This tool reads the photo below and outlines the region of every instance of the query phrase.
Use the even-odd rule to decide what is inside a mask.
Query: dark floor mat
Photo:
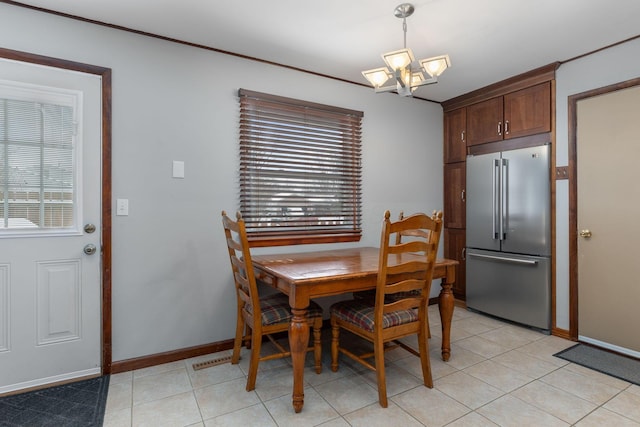
[[[100,377],[0,398],[0,427],[7,427],[26,426],[33,427],[55,426],[60,427],[89,427],[102,426],[109,384],[109,376]]]
[[[613,353],[609,351],[583,344],[578,344],[553,355],[555,356],[583,366],[615,377],[640,386],[640,360]]]

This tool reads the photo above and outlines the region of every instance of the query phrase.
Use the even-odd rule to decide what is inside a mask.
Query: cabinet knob
[[[509,133],[509,121],[507,121],[509,120],[505,121],[504,128],[505,135],[508,135]]]
[[[502,135],[502,123],[503,122],[499,121],[497,127],[497,133],[498,135]]]

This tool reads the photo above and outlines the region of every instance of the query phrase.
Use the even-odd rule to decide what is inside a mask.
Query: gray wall
[[[113,199],[129,198],[129,216],[113,216],[112,277],[113,311],[113,361],[117,361],[233,338],[235,315],[233,288],[220,219],[220,210],[235,211],[237,206],[238,87],[364,111],[363,130],[363,245],[377,245],[383,210],[428,211],[442,208],[442,110],[438,104],[387,94],[374,94],[373,90],[307,74],[42,13],[0,3],[0,47],[108,67],[113,70],[113,182]],[[185,161],[185,179],[172,179],[172,160]],[[319,246],[278,247],[278,251],[312,250]],[[345,245],[322,245],[325,249]]]
[[[556,146],[557,166],[568,166],[568,97],[583,92],[640,77],[640,40],[636,40],[563,64],[558,70],[556,76]],[[556,181],[556,258],[557,262],[556,279],[556,289],[557,303],[556,318],[557,328],[569,329],[569,278],[568,223],[569,219],[568,200],[568,180]],[[603,154],[606,154],[606,143],[603,141]],[[630,191],[626,187],[612,191]]]

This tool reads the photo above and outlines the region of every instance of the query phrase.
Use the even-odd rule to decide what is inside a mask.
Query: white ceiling
[[[392,14],[401,0],[57,0],[27,0],[20,3],[240,54],[362,84],[367,83],[361,74],[362,70],[384,66],[379,54],[403,48],[402,20]],[[441,76],[438,84],[419,88],[414,96],[437,101],[443,101],[495,82],[556,61],[564,61],[602,48],[640,34],[640,0],[412,0],[416,12],[407,19],[407,45],[419,59],[448,53],[453,66]]]

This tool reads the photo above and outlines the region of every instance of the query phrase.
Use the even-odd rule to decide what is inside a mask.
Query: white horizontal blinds
[[[74,130],[73,107],[69,106],[36,102],[27,100],[0,98],[0,207],[0,228],[9,229],[32,228],[64,228],[73,226],[74,180]]]
[[[249,233],[256,235],[337,234],[361,234],[361,112],[279,97],[240,89],[240,208]]]

